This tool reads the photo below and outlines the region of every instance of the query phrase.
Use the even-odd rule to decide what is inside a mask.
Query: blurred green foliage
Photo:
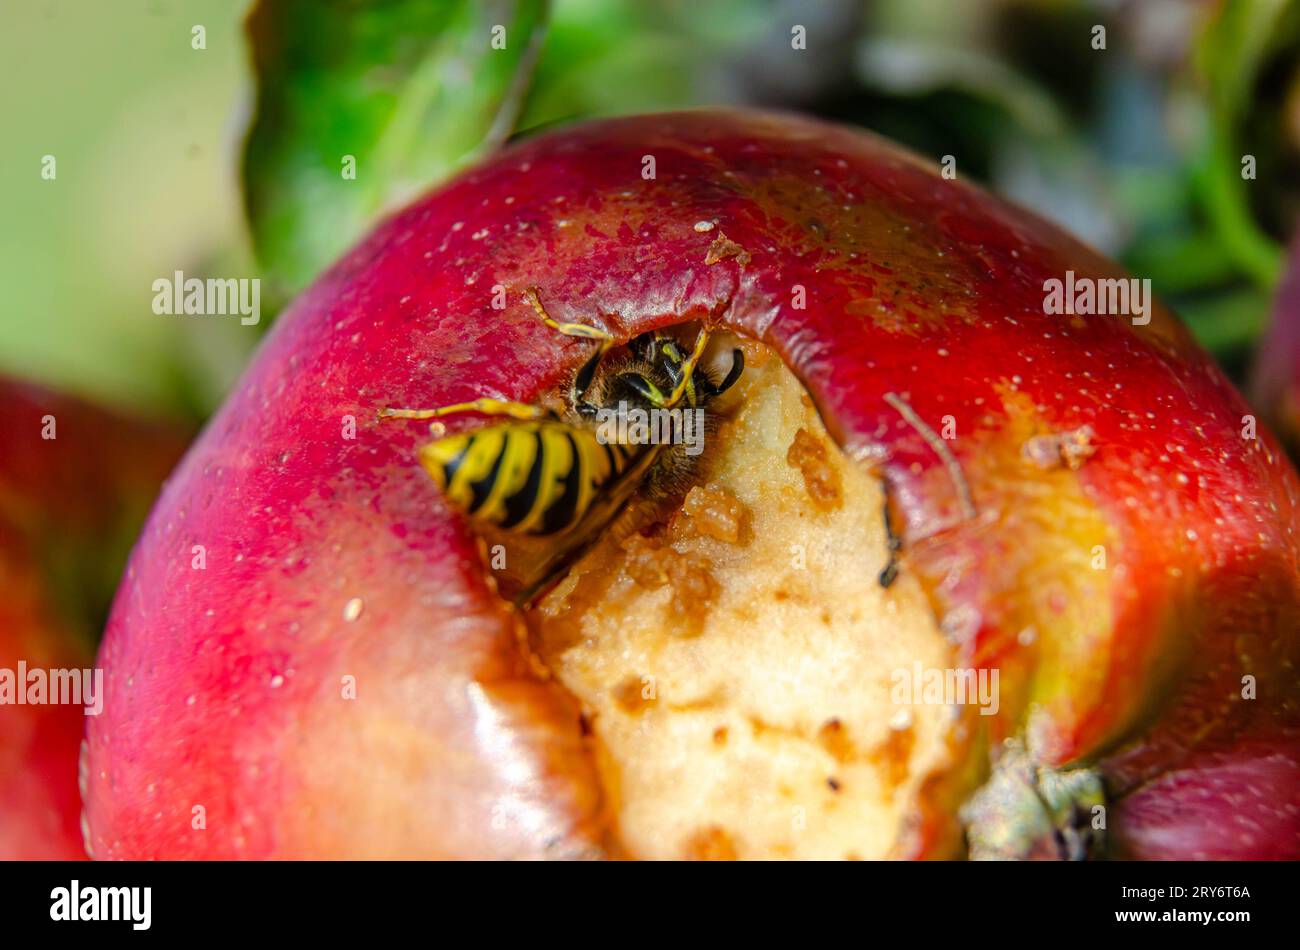
[[[383,211],[405,202],[430,182],[443,179],[510,135],[543,37],[546,0],[391,0],[385,3],[323,3],[312,0],[260,0],[246,20],[257,84],[256,116],[247,141],[244,168],[246,203],[255,246],[272,299],[283,300],[302,289]]]
[[[1300,207],[1300,0],[821,0],[813,4],[782,0],[439,0],[266,0],[252,19],[247,46],[237,5],[219,0],[48,0],[10,9],[0,48],[8,147],[0,156],[6,227],[1,262],[0,369],[143,408],[203,416],[232,382],[261,332],[228,319],[159,317],[149,311],[151,280],[169,274],[240,276],[258,273],[239,214],[246,207],[262,275],[287,293],[301,286],[384,211],[513,135],[592,116],[728,103],[797,110],[871,128],[932,157],[955,155],[960,173],[1049,216],[1152,282],[1238,378],[1267,317],[1281,252]],[[244,201],[236,190],[240,128],[247,127]],[[247,113],[236,109],[256,63],[259,82]],[[58,154],[58,182],[39,179],[40,158]],[[491,50],[491,27],[506,26],[507,50]],[[807,28],[807,50],[790,48],[793,24]],[[357,156],[356,181],[340,176],[342,155]],[[207,49],[192,49],[191,28],[206,24]],[[1242,177],[1245,156],[1254,159],[1255,178]],[[1096,27],[1105,27],[1105,49],[1096,48]]]
[[[245,247],[235,166],[245,57],[237,7],[226,0],[194,0],[183,4],[153,0],[43,0],[5,5],[0,33],[0,115],[4,116],[0,176],[0,371],[145,412],[194,417],[208,413],[239,375],[256,337],[227,319],[164,317],[151,312],[152,281],[177,270],[252,275],[254,265]],[[40,175],[44,155],[55,156],[57,178],[47,181]],[[192,26],[206,25],[206,49],[193,49]]]

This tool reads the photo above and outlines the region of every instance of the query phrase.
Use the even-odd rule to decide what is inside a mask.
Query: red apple
[[[965,856],[1300,856],[1297,477],[1266,430],[1243,431],[1247,406],[1175,318],[1157,304],[1151,320],[1045,313],[1045,281],[1123,277],[1116,267],[1046,223],[861,132],[777,114],[711,111],[598,121],[515,146],[388,219],[295,301],[165,491],[132,558],[101,649],[108,707],[89,727],[87,814],[95,857]],[[659,525],[618,541],[608,536],[536,610],[520,614],[500,597],[468,522],[445,503],[416,460],[424,427],[375,419],[381,407],[430,407],[486,396],[532,402],[560,397],[591,345],[547,330],[523,296],[535,286],[555,319],[601,325],[620,339],[691,320],[741,338],[751,358],[743,389],[708,452],[713,470]],[[997,705],[890,708],[890,677],[916,664],[999,672]],[[875,517],[886,485],[901,546],[897,581],[881,586],[889,535]],[[802,537],[831,553],[806,567],[783,563]],[[485,424],[473,416],[446,420],[449,431]]]
[[[77,782],[78,751],[84,727],[83,707],[71,705],[8,705],[0,705],[0,859],[13,860],[84,858],[79,825],[81,806]],[[0,532],[0,575],[4,598],[0,613],[0,669],[17,678],[20,662],[33,669],[90,667],[94,652],[75,641],[57,617],[42,579],[31,562],[28,546],[7,528]]]
[[[184,447],[177,434],[165,427],[136,422],[36,387],[0,380],[0,666],[16,688],[20,662],[26,671],[91,668],[94,645],[129,545],[159,484]],[[0,859],[52,859],[85,857],[80,826],[81,803],[77,785],[78,753],[86,719],[84,706],[64,704],[16,705],[17,692],[0,707]]]

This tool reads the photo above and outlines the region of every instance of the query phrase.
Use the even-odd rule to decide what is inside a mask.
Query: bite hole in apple
[[[894,564],[897,542],[885,522],[882,479],[845,455],[828,435],[806,390],[777,354],[758,342],[718,334],[711,350],[744,349],[747,369],[710,431],[692,481],[602,533],[554,585],[523,613],[534,658],[578,700],[601,774],[619,852],[638,858],[878,858],[905,853],[921,784],[947,763],[950,714],[945,706],[900,705],[892,700],[891,675],[899,668],[951,666],[950,651],[919,582]]]

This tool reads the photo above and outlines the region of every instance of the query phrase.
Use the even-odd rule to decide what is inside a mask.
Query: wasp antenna
[[[385,407],[379,410],[379,420],[398,419],[415,419],[419,420],[433,418],[441,413],[438,409],[426,410],[398,409]]]
[[[541,302],[537,288],[529,287],[524,292],[532,307],[547,326],[567,336],[598,341],[606,348],[612,345],[614,337],[607,332],[596,327],[575,323],[562,323],[555,320],[548,314]]]
[[[713,387],[713,395],[720,395],[728,390],[738,381],[744,370],[745,364],[743,351],[736,347],[732,352],[732,364],[726,376],[721,383]]]
[[[534,287],[529,287],[524,290],[524,295],[532,307],[545,324],[553,328],[558,327],[558,324],[549,315],[545,309],[540,299],[540,294],[538,288]]]

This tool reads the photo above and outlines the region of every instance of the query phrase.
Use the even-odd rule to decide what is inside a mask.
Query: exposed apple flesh
[[[1267,431],[1245,434],[1246,405],[1171,314],[1157,305],[1147,326],[1116,316],[1069,317],[1044,312],[1045,280],[1125,277],[1116,266],[1042,222],[864,133],[780,115],[712,111],[600,121],[525,141],[392,216],[284,312],[249,370],[168,485],[134,554],[100,653],[108,691],[105,714],[89,725],[87,812],[94,854],[106,857],[466,857],[599,856],[623,853],[623,819],[641,851],[683,848],[675,817],[624,813],[633,793],[611,788],[573,692],[522,649],[524,621],[496,592],[469,524],[445,505],[417,461],[427,430],[375,420],[381,407],[433,407],[486,396],[532,402],[557,398],[591,348],[540,325],[523,292],[537,286],[556,320],[599,324],[620,339],[694,320],[768,345],[803,385],[842,453],[887,480],[903,545],[897,595],[919,583],[957,666],[1000,670],[998,714],[957,706],[946,736],[950,764],[922,780],[910,834],[861,830],[854,847],[909,857],[969,854],[961,807],[989,777],[1006,774],[1011,739],[1046,780],[1084,769],[1104,780],[1108,835],[1149,858],[1187,826],[1156,834],[1157,807],[1123,808],[1151,788],[1196,789],[1225,775],[1282,774],[1300,755],[1290,736],[1300,719],[1298,478]],[[1214,814],[1250,823],[1250,836],[1206,831],[1199,840],[1208,856],[1300,856],[1300,789],[1282,782],[1273,800],[1220,796]],[[1038,847],[997,834],[1023,801],[992,799],[975,818],[974,837],[1026,855]],[[746,837],[710,836],[702,851],[776,849],[778,814]],[[872,748],[881,724],[859,738],[876,687],[845,702],[855,748]],[[864,539],[862,588],[878,587],[879,533]],[[718,611],[734,610],[730,571],[718,557]],[[740,640],[703,635],[691,649],[737,648]],[[207,573],[191,568],[192,545],[207,545]],[[808,701],[808,727],[834,710]],[[922,743],[908,781],[928,770]],[[805,443],[793,456],[815,465],[816,448]],[[648,613],[658,593],[628,601]],[[484,422],[449,418],[449,432]]]
[[[917,578],[905,573],[886,589],[877,579],[891,558],[879,478],[845,457],[828,437],[802,385],[771,352],[750,356],[733,414],[704,444],[705,472],[667,520],[622,538],[609,532],[533,612],[536,648],[547,665],[583,704],[595,739],[622,846],[631,857],[878,858],[890,856],[916,818],[916,797],[924,778],[946,764],[947,707],[894,703],[892,673],[919,661],[927,668],[949,668],[953,660]]]

